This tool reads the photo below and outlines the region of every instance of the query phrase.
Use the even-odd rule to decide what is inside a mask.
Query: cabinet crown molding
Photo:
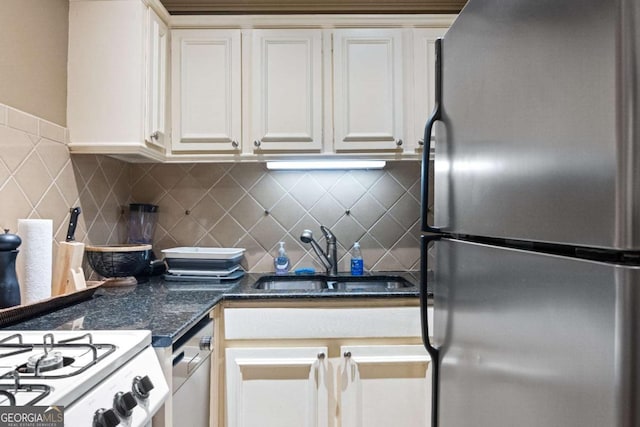
[[[321,28],[326,29],[349,28],[395,28],[410,27],[449,28],[455,19],[457,15],[453,14],[415,14],[411,15],[393,14],[341,14],[329,15],[297,14],[295,15],[194,15],[172,15],[170,19],[170,28],[175,29],[185,28],[254,29],[281,28]]]
[[[165,8],[172,14],[242,14],[251,13],[255,14],[268,13],[391,13],[459,13],[467,0],[400,0],[394,1],[372,0],[327,0],[320,2],[312,0],[245,0],[240,2],[232,0],[161,0]]]

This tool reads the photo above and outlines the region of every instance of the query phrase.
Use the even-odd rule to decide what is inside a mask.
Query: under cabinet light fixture
[[[338,160],[334,161],[324,160],[318,161],[266,161],[267,169],[272,170],[328,170],[351,169],[381,169],[385,167],[386,163],[385,161],[351,160]]]

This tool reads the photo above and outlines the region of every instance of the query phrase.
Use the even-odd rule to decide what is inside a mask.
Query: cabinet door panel
[[[307,347],[283,348],[230,348],[226,350],[227,400],[227,427],[234,427],[326,427],[328,423],[327,409],[328,405],[328,390],[325,381],[327,347]]]
[[[240,60],[240,31],[226,30],[175,30],[172,36],[173,88],[173,130],[172,147],[173,151],[233,151],[239,149],[241,119],[240,92],[241,81]]]
[[[431,409],[431,385],[430,358],[422,345],[392,345],[388,346],[344,346],[340,348],[344,358],[341,369],[339,393],[341,427],[386,427],[393,425],[408,427],[424,427],[429,425]]]
[[[424,129],[426,122],[434,107],[435,97],[435,40],[445,34],[447,28],[422,28],[413,30],[414,42],[414,84],[415,90],[413,91],[414,101],[414,112],[415,116],[414,123],[414,134],[411,141],[407,141],[407,146],[416,149],[422,149]]]
[[[403,127],[402,44],[402,30],[335,30],[334,35],[334,102],[335,150],[356,150],[399,149],[398,142],[402,140]]]
[[[148,68],[147,79],[147,104],[145,126],[145,140],[150,143],[164,147],[166,135],[166,96],[168,56],[168,29],[155,12],[149,8],[149,25],[148,29],[149,33],[148,41],[149,40],[147,64]]]
[[[322,142],[322,81],[321,77],[322,65],[322,39],[320,30],[255,30],[253,34],[253,111],[252,115],[253,141],[259,141],[254,148],[258,150],[286,150],[291,151],[320,150]]]

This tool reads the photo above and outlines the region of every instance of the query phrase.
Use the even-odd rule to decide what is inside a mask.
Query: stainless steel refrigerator
[[[470,0],[445,36],[437,44],[436,108],[425,128],[425,142],[435,135],[435,159],[430,166],[428,143],[423,161],[423,298],[426,304],[427,277],[433,293],[434,325],[426,325],[426,309],[423,309],[423,336],[434,361],[434,427],[640,427],[640,0]],[[433,198],[434,219],[427,219],[428,199]]]

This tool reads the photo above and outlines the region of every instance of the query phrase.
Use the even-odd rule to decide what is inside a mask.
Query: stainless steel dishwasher
[[[172,371],[173,387],[173,397],[172,410],[173,426],[209,427],[211,382],[211,353],[213,349],[213,321],[208,318],[204,318],[190,330],[173,345],[173,367]]]

